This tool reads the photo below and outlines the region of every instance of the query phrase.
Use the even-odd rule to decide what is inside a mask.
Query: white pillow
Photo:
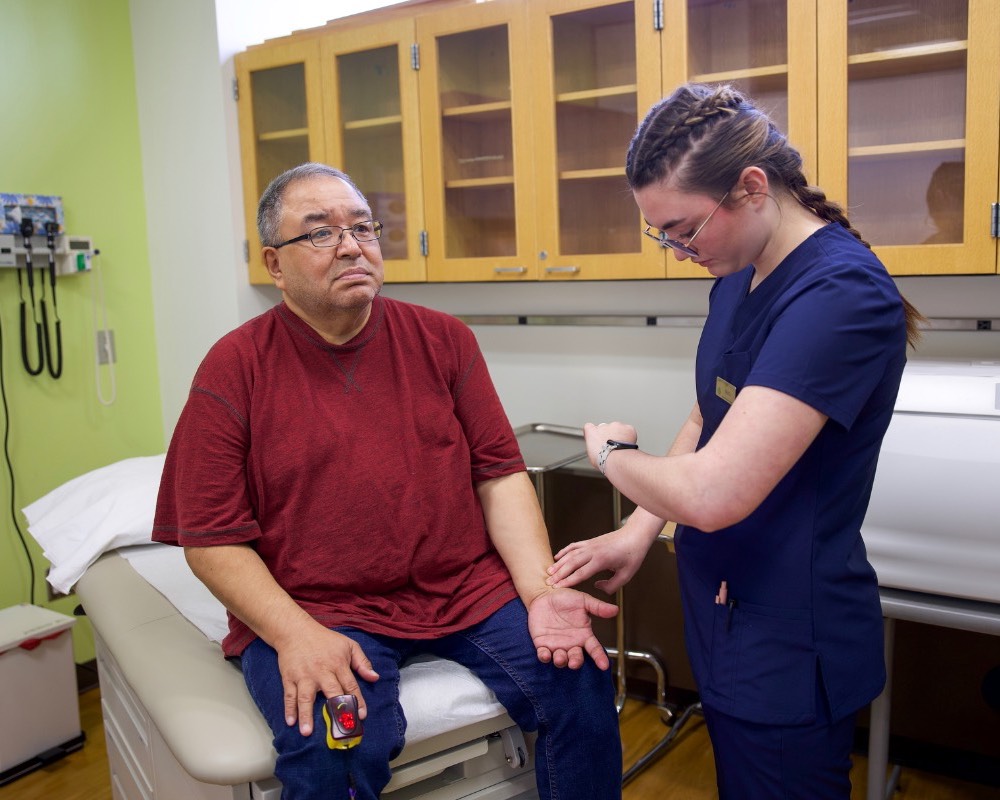
[[[89,472],[65,483],[23,509],[31,535],[37,540],[52,566],[47,579],[54,589],[67,594],[86,570],[102,553],[122,546],[150,543],[157,494],[166,454],[129,458]]]

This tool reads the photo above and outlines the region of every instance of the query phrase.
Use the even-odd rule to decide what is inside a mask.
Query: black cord
[[[48,275],[51,288],[51,300],[54,317],[56,362],[53,362],[53,347],[50,337],[45,298],[44,278],[42,282],[43,290],[41,301],[41,321],[47,365],[49,373],[54,380],[61,377],[63,366],[63,353],[61,333],[61,322],[59,318],[56,293],[55,236],[59,226],[52,222],[47,222],[45,226],[48,250]]]
[[[30,364],[28,353],[27,334],[27,315],[21,282],[20,271],[18,271],[19,291],[21,295],[20,310],[21,345],[22,362],[29,375],[36,376],[40,374],[45,366],[44,346],[42,328],[38,320],[34,290],[33,267],[31,236],[34,235],[34,222],[30,218],[22,220],[20,229],[24,240],[27,282],[31,304],[32,318],[35,328],[35,335],[38,352],[38,364],[37,369]],[[42,286],[44,292],[44,280]]]
[[[15,497],[15,479],[9,450],[10,416],[5,387],[3,353],[3,331],[2,316],[0,316],[0,396],[4,413],[3,451],[10,480],[10,508],[11,518],[27,560],[30,574],[29,603],[34,604],[35,600],[35,564],[18,520]]]
[[[46,305],[43,297],[41,303],[41,328],[44,344],[45,355],[49,373],[54,380],[61,377],[63,366],[63,353],[61,333],[61,322],[58,317],[58,312],[54,305],[53,308],[56,313],[55,326],[55,342],[56,362],[52,360],[53,346],[50,337]]]

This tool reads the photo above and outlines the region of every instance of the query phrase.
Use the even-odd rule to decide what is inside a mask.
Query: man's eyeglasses
[[[277,249],[290,244],[308,239],[313,246],[321,248],[330,248],[339,246],[343,240],[345,233],[349,232],[358,243],[374,241],[380,237],[383,229],[382,223],[375,220],[367,220],[348,227],[337,226],[333,225],[317,227],[306,233],[292,238],[274,246]]]
[[[643,233],[658,242],[663,247],[670,248],[689,257],[696,257],[700,254],[696,249],[692,248],[691,244],[729,195],[728,190],[703,222],[698,227],[685,243],[669,237],[661,230],[650,225],[644,229]]]

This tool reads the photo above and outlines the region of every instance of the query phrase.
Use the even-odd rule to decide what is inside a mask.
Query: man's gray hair
[[[288,170],[273,179],[262,194],[258,207],[257,218],[258,231],[262,245],[273,247],[280,243],[279,229],[281,218],[283,197],[288,186],[297,181],[318,176],[338,178],[347,183],[358,195],[361,200],[367,204],[367,200],[350,177],[346,173],[322,163],[308,162]]]

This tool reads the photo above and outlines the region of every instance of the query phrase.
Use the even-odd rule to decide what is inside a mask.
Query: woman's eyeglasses
[[[691,244],[729,195],[728,190],[706,218],[698,227],[691,236],[687,238],[687,242],[683,243],[667,236],[665,232],[648,224],[642,233],[646,235],[660,243],[662,247],[673,249],[689,257],[695,257],[699,255],[698,251],[693,248]]]

